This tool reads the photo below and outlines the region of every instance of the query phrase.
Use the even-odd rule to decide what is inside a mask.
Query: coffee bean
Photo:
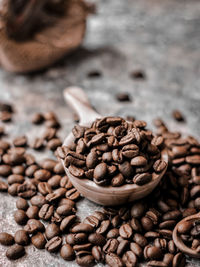
[[[119,229],[118,228],[114,228],[110,230],[109,230],[106,236],[108,239],[113,238],[117,238],[119,235]]]
[[[31,206],[27,209],[26,214],[27,215],[29,219],[37,219],[38,218],[39,208],[36,206]]]
[[[63,232],[69,228],[70,225],[74,223],[76,219],[76,215],[70,215],[66,217],[62,220],[62,221],[60,225],[60,230]]]
[[[45,229],[44,225],[38,220],[34,219],[29,219],[27,223],[24,228],[25,231],[30,234],[34,234],[38,232],[43,232]]]
[[[28,234],[25,230],[19,230],[15,233],[14,238],[16,244],[17,242],[17,244],[25,246],[29,244],[30,240]]]
[[[145,259],[157,260],[161,260],[163,256],[162,252],[160,248],[155,246],[147,245],[144,249],[144,255]]]
[[[167,267],[170,265],[166,265],[168,264],[161,261],[152,260],[148,262],[147,266],[156,267]]]
[[[18,147],[22,147],[27,145],[27,140],[26,136],[21,136],[16,138],[13,140],[13,142],[14,146]]]
[[[142,235],[138,233],[135,233],[133,237],[134,242],[138,244],[139,246],[144,247],[147,245],[147,239]]]
[[[17,183],[15,183],[11,185],[8,187],[8,193],[13,196],[17,196],[18,192],[18,187],[21,185]]]
[[[143,249],[139,246],[141,245],[136,244],[138,243],[132,242],[130,244],[130,249],[137,257],[141,258],[143,254]]]
[[[31,121],[32,121],[33,124],[41,124],[44,120],[44,118],[42,114],[40,113],[35,113],[32,117]]]
[[[154,226],[152,220],[149,218],[145,216],[141,218],[141,222],[142,226],[145,231],[151,231],[152,230]]]
[[[24,256],[25,252],[25,250],[23,246],[16,244],[13,245],[9,248],[7,249],[6,254],[7,258],[13,260],[15,260],[23,256]]]
[[[26,168],[25,175],[29,177],[33,177],[35,172],[36,171],[40,168],[35,164],[30,165],[27,169]]]
[[[131,165],[134,166],[145,166],[147,163],[147,159],[145,157],[141,156],[136,156],[138,157],[134,157],[131,161]]]
[[[88,241],[95,245],[99,246],[103,246],[106,242],[106,240],[103,236],[103,235],[97,233],[93,233],[88,236]]]
[[[80,194],[75,188],[71,188],[73,189],[67,190],[66,195],[65,193],[66,198],[70,199],[68,200],[76,201],[80,198]]]
[[[180,234],[185,234],[189,233],[192,227],[192,222],[190,221],[184,221],[186,222],[179,223],[177,229]]]
[[[118,167],[119,169],[119,170],[124,177],[127,178],[131,177],[133,174],[133,169],[129,162],[128,161],[124,161],[121,165],[120,163]]]
[[[92,215],[91,215],[87,217],[83,220],[83,223],[85,223],[89,224],[93,227],[98,227],[99,223],[99,219]]]
[[[103,247],[103,251],[106,253],[107,253],[114,252],[112,253],[116,252],[119,245],[119,241],[116,239],[111,238],[109,239],[108,239],[106,243]]]
[[[44,220],[49,220],[53,214],[54,210],[54,209],[53,205],[48,204],[44,204],[40,209],[38,215],[40,216],[38,217]]]
[[[85,242],[86,242],[87,238],[87,234],[83,233],[78,233],[74,234],[68,234],[66,237],[66,242],[70,244],[71,245],[81,244]]]
[[[25,167],[23,166],[17,165],[19,166],[14,166],[12,169],[12,173],[18,175],[24,175],[25,169]]]
[[[155,172],[159,173],[163,171],[166,167],[167,165],[165,161],[158,159],[160,160],[158,160],[154,163],[153,167],[155,171]]]
[[[172,114],[173,118],[177,121],[184,121],[185,120],[182,114],[179,110],[174,110]]]
[[[107,173],[107,167],[106,163],[101,163],[95,167],[94,172],[94,178],[98,181],[103,180]]]
[[[0,176],[6,177],[10,175],[12,173],[12,169],[11,166],[7,165],[3,165],[5,164],[1,165],[0,166]]]
[[[35,195],[37,196],[33,196],[30,200],[31,204],[34,206],[36,206],[40,208],[45,204],[46,204],[46,200],[44,196],[40,195]]]
[[[89,224],[84,223],[80,223],[76,225],[71,229],[72,234],[73,233],[78,233],[80,232],[85,233],[89,233],[93,232],[93,228],[94,230],[93,226],[92,226]]]
[[[45,230],[45,234],[47,239],[49,240],[56,236],[58,236],[60,234],[60,230],[59,226],[58,226],[54,223],[52,223],[48,225]]]
[[[184,255],[180,252],[176,254],[173,259],[172,266],[175,267],[184,267],[185,265],[186,260]]]
[[[142,202],[138,202],[134,204],[133,205],[131,209],[131,216],[134,218],[139,218],[144,214],[145,210],[145,206]]]
[[[91,252],[87,251],[80,251],[78,252],[77,252],[76,256],[76,260],[77,264],[79,264],[81,266],[93,266],[94,264],[94,258],[91,254]]]
[[[31,183],[26,182],[24,183],[23,184],[18,186],[17,190],[18,194],[18,196],[23,198],[28,199],[32,197],[36,194],[36,187],[35,185]]]
[[[140,174],[136,174],[133,179],[133,182],[138,185],[143,185],[151,181],[152,179],[152,175],[149,173],[144,173]]]
[[[66,189],[62,188],[59,188],[57,189],[53,192],[46,195],[46,200],[51,203],[55,202],[56,201],[60,198],[64,196],[66,192]]]
[[[62,177],[59,175],[55,175],[53,176],[49,179],[47,183],[48,183],[48,186],[49,184],[51,188],[57,188],[61,185],[60,184]],[[65,186],[60,186],[63,187]]]
[[[139,147],[137,145],[133,144],[131,144],[123,146],[122,150],[122,154],[124,157],[132,159],[132,158],[136,157],[139,153]]]
[[[61,237],[57,236],[55,236],[46,243],[45,248],[50,252],[55,252],[61,247],[62,241]]]
[[[122,260],[119,256],[114,253],[108,253],[105,258],[106,262],[108,265],[109,266],[123,267],[124,265],[123,261]]]
[[[103,256],[101,247],[99,246],[94,246],[92,249],[92,254],[95,260],[99,262],[103,260]]]
[[[119,233],[122,238],[127,239],[131,238],[131,237],[133,233],[131,226],[128,224],[123,224],[119,229]]]
[[[68,244],[64,244],[61,248],[60,252],[60,256],[65,260],[70,261],[74,259],[75,255],[73,248]]]
[[[16,211],[15,210],[14,217],[15,221],[20,225],[25,225],[28,219],[28,218],[24,210],[20,210],[20,209]]]
[[[8,190],[8,186],[7,183],[3,182],[5,181],[0,180],[0,192],[6,192]]]
[[[47,170],[51,172],[53,172],[53,170],[57,162],[57,161],[50,159],[46,159],[42,161],[40,165],[41,167],[42,168]]]
[[[122,259],[126,266],[137,266],[137,258],[135,254],[131,251],[126,251],[123,256]]]
[[[51,173],[48,171],[44,169],[39,169],[41,170],[38,170],[34,172],[34,176],[37,180],[42,181],[46,181],[51,177]]]
[[[4,245],[5,246],[9,246],[13,244],[14,243],[14,239],[12,235],[5,232],[1,232],[0,235],[0,244]]]
[[[48,184],[50,183],[45,182],[41,182],[39,183],[38,184],[38,190],[42,195],[46,196],[48,194],[52,193],[52,187]]]
[[[97,233],[102,234],[106,233],[109,228],[110,224],[110,220],[106,220],[102,221],[99,227],[96,231]]]

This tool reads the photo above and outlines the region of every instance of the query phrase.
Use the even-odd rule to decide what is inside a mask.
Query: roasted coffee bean
[[[80,178],[84,176],[84,170],[73,165],[70,165],[69,167],[69,171],[73,176],[78,177]],[[65,166],[67,167],[66,164]]]
[[[115,187],[122,186],[120,185],[124,184],[125,179],[124,178],[122,174],[120,173],[116,175],[112,178],[111,183],[112,186]]]
[[[99,246],[103,246],[106,242],[105,236],[104,238],[103,235],[97,233],[93,233],[88,236],[88,241],[95,245]]]
[[[52,193],[52,187],[48,184],[50,183],[45,182],[41,182],[39,183],[38,184],[38,190],[42,195],[46,196],[48,194]]]
[[[74,208],[69,205],[63,205],[59,206],[56,210],[56,212],[61,216],[65,216],[69,215],[73,213],[75,213],[76,209],[75,211],[75,208]]]
[[[96,231],[96,232],[100,234],[104,234],[108,231],[110,224],[110,220],[106,220],[102,221],[99,227]]]
[[[27,209],[26,214],[27,215],[29,219],[37,219],[38,218],[39,208],[36,206],[31,206]]]
[[[144,230],[147,231],[151,231],[152,230],[154,226],[153,221],[149,218],[145,216],[141,218],[141,224]]]
[[[27,140],[26,136],[19,136],[21,137],[16,137],[13,141],[14,146],[18,147],[22,147],[27,145]]]
[[[60,187],[63,187],[67,189],[71,189],[73,186],[71,182],[67,176],[65,174],[65,176],[61,178],[60,183]]]
[[[184,121],[185,120],[183,115],[182,114],[179,110],[174,110],[172,113],[173,118],[177,121]]]
[[[34,234],[38,232],[43,232],[45,229],[44,225],[38,220],[34,219],[29,219],[27,223],[24,228],[25,231],[30,234]]]
[[[65,260],[70,261],[74,259],[75,255],[73,248],[68,244],[64,244],[61,248],[60,252],[60,256]]]
[[[37,180],[42,181],[46,181],[51,177],[51,173],[48,171],[44,169],[40,169],[40,170],[35,171],[34,176]]]
[[[116,252],[119,245],[119,241],[116,239],[110,238],[112,239],[108,239],[106,243],[103,247],[103,251],[106,253],[107,253],[114,252],[112,253]]]
[[[130,244],[130,249],[137,257],[141,258],[143,254],[143,249],[139,246],[141,245],[136,244],[138,243],[132,242]]]
[[[17,196],[18,192],[18,187],[21,185],[17,183],[15,183],[11,185],[8,187],[8,193],[13,196]]]
[[[24,183],[23,184],[18,186],[17,190],[18,194],[18,196],[23,198],[28,199],[32,197],[36,194],[36,187],[35,185],[31,183],[26,182]]]
[[[55,202],[56,201],[60,198],[64,196],[66,192],[66,189],[64,188],[59,188],[57,189],[53,192],[46,195],[46,200],[51,203]]]
[[[81,251],[90,251],[92,246],[92,244],[90,243],[85,243],[87,244],[82,244],[74,245],[73,247],[74,251],[78,252]]]
[[[68,234],[66,237],[66,242],[70,244],[71,245],[81,244],[86,242],[87,238],[87,234],[83,233],[77,233],[75,234]]]
[[[99,262],[101,262],[102,261],[104,256],[103,255],[102,250],[100,246],[94,246],[92,249],[92,254],[95,260]]]
[[[25,225],[28,219],[28,218],[24,210],[20,210],[20,209],[16,211],[15,210],[14,217],[15,221],[20,225]]]
[[[185,234],[189,233],[192,227],[192,222],[190,221],[184,221],[186,222],[179,223],[177,229],[180,234]]]
[[[38,249],[43,249],[45,247],[46,241],[45,237],[44,236],[41,232],[38,232],[38,233],[32,236],[31,239],[31,243]]]
[[[145,157],[141,156],[137,156],[133,158],[132,157],[131,164],[133,166],[138,167],[147,165],[147,159]]]
[[[23,246],[16,244],[13,245],[7,249],[6,254],[7,258],[13,260],[15,260],[23,256],[24,256],[25,252],[25,250]]]
[[[71,225],[72,224],[74,223],[76,219],[76,215],[70,215],[66,217],[62,220],[62,221],[60,225],[60,229],[62,232],[66,230],[68,230]]]
[[[155,246],[147,245],[144,249],[144,255],[145,259],[157,260],[161,260],[163,256],[162,252],[160,248]]]
[[[26,167],[22,166],[18,165],[20,166],[14,166],[12,169],[12,173],[18,175],[24,175],[25,169],[25,168]]]
[[[147,239],[142,235],[138,233],[135,233],[133,237],[133,241],[139,245],[139,246],[144,247],[147,245]]]
[[[7,165],[3,165],[5,164],[1,165],[0,166],[0,176],[6,177],[10,175],[12,173],[12,169],[11,166]]]
[[[87,251],[80,251],[76,253],[76,261],[78,265],[83,266],[93,266],[94,264],[94,258],[91,254],[91,252]]]
[[[71,188],[73,189],[68,190],[65,195],[69,200],[76,201],[80,198],[80,194],[75,188]]]
[[[123,261],[122,260],[117,254],[113,253],[108,253],[105,258],[106,262],[108,265],[109,266],[123,267],[124,265]]]
[[[131,209],[131,216],[134,218],[139,218],[143,215],[145,211],[145,207],[144,203],[140,202],[138,202],[134,204],[133,205]]]
[[[15,233],[14,238],[16,244],[17,242],[17,244],[25,246],[29,244],[30,241],[28,233],[24,230],[19,230]]]
[[[123,146],[122,150],[122,154],[124,157],[132,159],[132,158],[136,157],[139,153],[139,147],[137,145],[133,144],[131,144]]]
[[[86,233],[91,233],[93,230],[94,229],[93,226],[92,226],[89,224],[84,223],[80,223],[76,225],[71,229],[72,234],[73,233],[81,233],[79,232]]]
[[[4,245],[5,246],[9,246],[13,244],[14,243],[14,239],[12,235],[5,232],[1,232],[0,235],[0,244]]]
[[[40,195],[35,195],[37,196],[33,196],[30,200],[30,203],[34,206],[36,206],[40,208],[45,204],[46,204],[46,200],[44,196]]]
[[[50,252],[55,252],[61,247],[62,241],[61,237],[57,236],[55,236],[46,243],[45,248]]]
[[[54,223],[52,223],[48,225],[45,230],[45,234],[47,239],[49,240],[56,236],[59,236],[60,232],[60,230],[59,226],[58,226]]]
[[[111,238],[117,238],[119,235],[119,229],[118,228],[114,228],[110,230],[109,230],[106,236],[108,239]]]
[[[182,213],[178,210],[172,210],[174,211],[170,211],[164,214],[163,216],[163,220],[166,220],[164,221],[169,220],[175,219],[175,220],[179,218],[180,218],[181,214]]]
[[[99,223],[99,219],[92,215],[91,215],[87,217],[83,220],[83,223],[89,224],[93,227],[98,227]]]
[[[165,263],[161,261],[152,260],[148,262],[147,266],[154,267],[168,267],[167,263]]]
[[[152,175],[149,173],[144,173],[140,174],[136,174],[133,179],[133,182],[138,185],[143,185],[151,181],[152,179]]]
[[[6,192],[8,190],[8,186],[7,183],[3,182],[5,181],[0,180],[0,192]]]
[[[36,150],[40,150],[40,149],[44,148],[44,139],[42,138],[35,138],[33,142],[31,143],[31,147]]]
[[[154,241],[154,245],[162,250],[166,250],[167,246],[167,242],[166,239],[156,238]]]
[[[119,233],[122,238],[127,239],[131,238],[131,237],[133,233],[131,226],[128,224],[123,224],[119,229]]]
[[[57,188],[61,185],[60,184],[62,177],[59,175],[55,175],[53,176],[49,179],[47,183],[52,187],[50,188]],[[63,187],[62,185],[61,187]]]
[[[34,176],[35,170],[36,172],[39,168],[39,166],[35,164],[30,165],[27,169],[26,168],[25,175],[32,178]]]
[[[159,173],[163,171],[166,167],[167,165],[165,161],[158,159],[160,160],[158,160],[154,163],[153,167],[155,171],[155,172]]]
[[[40,209],[38,214],[40,219],[47,220],[49,220],[53,214],[54,210],[54,209],[53,205],[48,204],[44,204]]]
[[[127,248],[129,244],[129,241],[127,240],[122,240],[121,242],[120,240],[117,250],[117,255],[119,256],[123,254]]]
[[[137,265],[137,258],[135,254],[131,251],[126,251],[123,256],[122,259],[126,266],[131,266],[133,267]]]
[[[184,267],[185,265],[186,260],[184,254],[183,254],[180,252],[176,254],[173,259],[172,266],[175,267]]]

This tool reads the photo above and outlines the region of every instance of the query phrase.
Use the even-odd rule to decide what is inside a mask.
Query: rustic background
[[[87,93],[91,102],[102,115],[132,115],[139,119],[145,119],[152,129],[152,119],[156,117],[163,117],[172,130],[180,130],[186,134],[191,134],[199,138],[200,134],[200,30],[200,0],[194,0],[187,1],[181,0],[108,0],[100,0],[97,5],[97,14],[89,18],[87,35],[82,47],[58,64],[42,72],[25,76],[12,74],[0,70],[0,100],[10,101],[15,104],[16,113],[14,117],[14,125],[6,125],[6,131],[14,136],[26,132],[30,139],[40,134],[40,127],[34,130],[30,122],[30,117],[33,112],[51,110],[55,111],[65,126],[60,132],[60,136],[64,138],[74,125],[73,114],[63,101],[62,90],[69,85],[78,85],[83,87]],[[0,266],[25,266],[76,266],[75,263],[64,262],[59,256],[50,254],[44,251],[39,251],[31,246],[26,249],[28,255],[17,261],[11,263],[4,257],[5,249],[0,245]],[[15,199],[1,192],[0,199],[0,231],[6,231],[13,233],[19,228],[14,221],[13,214],[15,207]],[[84,199],[78,206],[79,215],[83,218],[99,207]],[[186,123],[177,123],[172,119],[171,114],[174,109],[180,109],[186,117]],[[127,92],[131,95],[132,101],[127,103],[116,102],[115,94],[119,92]],[[146,80],[135,80],[130,77],[132,71],[142,69],[146,75]],[[97,71],[102,75],[92,78],[87,76],[92,71]],[[188,266],[199,266],[199,261],[189,261]],[[37,153],[39,159],[45,156]]]

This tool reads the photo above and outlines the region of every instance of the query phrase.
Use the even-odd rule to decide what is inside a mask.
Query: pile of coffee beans
[[[193,220],[187,220],[179,223],[177,229],[178,233],[182,240],[185,245],[190,248],[194,250],[197,255],[200,254],[200,217],[199,219]]]
[[[118,187],[124,184],[131,184],[142,185],[146,184],[152,180],[152,176],[161,173],[166,167],[166,162],[161,159],[161,148],[163,144],[163,138],[153,136],[152,132],[145,129],[146,123],[143,121],[136,120],[132,122],[128,122],[119,117],[105,117],[95,121],[90,128],[84,127],[78,125],[74,127],[72,131],[74,135],[74,146],[64,147],[58,150],[58,155],[63,159],[66,166],[71,174],[79,178],[85,178],[93,180],[96,184],[101,186],[110,185],[114,187]]]
[[[45,249],[50,253],[58,253],[66,261],[75,260],[81,266],[92,266],[100,262],[112,267],[135,266],[142,262],[147,262],[147,266],[162,267],[182,267],[186,265],[186,257],[176,246],[171,235],[176,224],[185,217],[195,214],[200,211],[200,143],[191,136],[182,139],[180,132],[170,132],[162,120],[158,119],[154,121],[157,128],[157,136],[153,137],[150,131],[145,130],[146,123],[132,119],[132,123],[130,129],[126,122],[120,118],[106,118],[102,121],[96,121],[92,127],[95,131],[76,126],[73,131],[77,141],[69,149],[57,148],[61,142],[57,135],[58,128],[55,123],[45,122],[57,117],[50,112],[48,117],[41,114],[34,115],[32,122],[36,124],[44,122],[46,127],[44,136],[38,138],[42,139],[43,148],[50,149],[56,157],[63,156],[68,167],[73,166],[86,174],[87,164],[93,177],[95,168],[100,164],[106,164],[106,174],[108,174],[109,166],[114,166],[120,175],[124,176],[124,183],[128,181],[120,165],[128,163],[134,174],[132,178],[141,173],[151,172],[156,162],[160,160],[160,151],[165,148],[169,155],[169,165],[166,173],[158,187],[147,197],[136,202],[117,207],[105,207],[100,211],[95,212],[81,221],[77,215],[78,202],[81,197],[79,193],[73,186],[64,172],[62,165],[58,159],[48,159],[38,162],[33,155],[27,152],[27,148],[39,149],[29,145],[28,137],[22,136],[10,142],[6,141],[2,135],[0,141],[0,191],[17,197],[16,202],[16,210],[13,216],[17,224],[23,227],[13,235],[4,232],[0,233],[0,245],[9,246],[5,254],[9,260],[14,260],[25,255],[25,247],[31,244],[38,249]],[[179,233],[186,243],[198,252],[200,231],[199,219],[190,225],[179,226]],[[145,165],[136,166],[130,162],[139,156],[146,159]],[[93,154],[96,161],[89,165],[93,159]],[[124,149],[126,145],[129,149]],[[89,151],[86,156],[85,151]],[[2,198],[4,193],[0,193]],[[108,145],[108,139],[111,145]]]

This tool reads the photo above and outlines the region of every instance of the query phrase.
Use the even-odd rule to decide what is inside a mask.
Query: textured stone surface
[[[0,72],[0,100],[15,102],[16,110],[14,117],[14,125],[6,125],[6,130],[16,136],[25,131],[30,138],[40,134],[40,127],[36,129],[32,127],[29,121],[31,114],[35,111],[41,111],[52,110],[56,112],[65,126],[60,132],[60,136],[64,137],[69,132],[73,125],[73,114],[65,104],[62,95],[62,89],[70,85],[79,85],[85,89],[92,103],[102,115],[133,115],[137,118],[146,120],[152,129],[152,119],[156,117],[163,117],[172,130],[180,130],[185,133],[194,135],[199,138],[200,134],[200,45],[200,2],[196,0],[185,1],[179,0],[139,0],[115,0],[105,1],[101,0],[98,5],[98,12],[96,16],[91,16],[88,25],[88,31],[82,48],[48,70],[38,74],[22,76],[7,73],[2,70]],[[75,263],[66,262],[56,255],[35,249],[31,246],[26,249],[28,256],[11,263],[4,257],[5,249],[0,245],[0,266],[76,266]],[[0,199],[0,225],[1,231],[7,231],[13,233],[20,228],[14,221],[13,214],[15,207],[15,199],[1,192]],[[78,206],[79,214],[83,218],[99,207],[84,199]],[[120,103],[116,101],[115,94],[122,91],[127,92],[132,96],[132,103]],[[171,114],[174,109],[180,109],[186,117],[187,123],[177,123],[172,119]],[[143,81],[137,81],[130,78],[130,73],[139,68],[145,71],[147,79]],[[102,73],[102,77],[90,79],[86,74],[92,70],[97,70]],[[199,266],[199,261],[189,260],[188,266]],[[36,153],[39,159],[41,157],[40,153]]]

